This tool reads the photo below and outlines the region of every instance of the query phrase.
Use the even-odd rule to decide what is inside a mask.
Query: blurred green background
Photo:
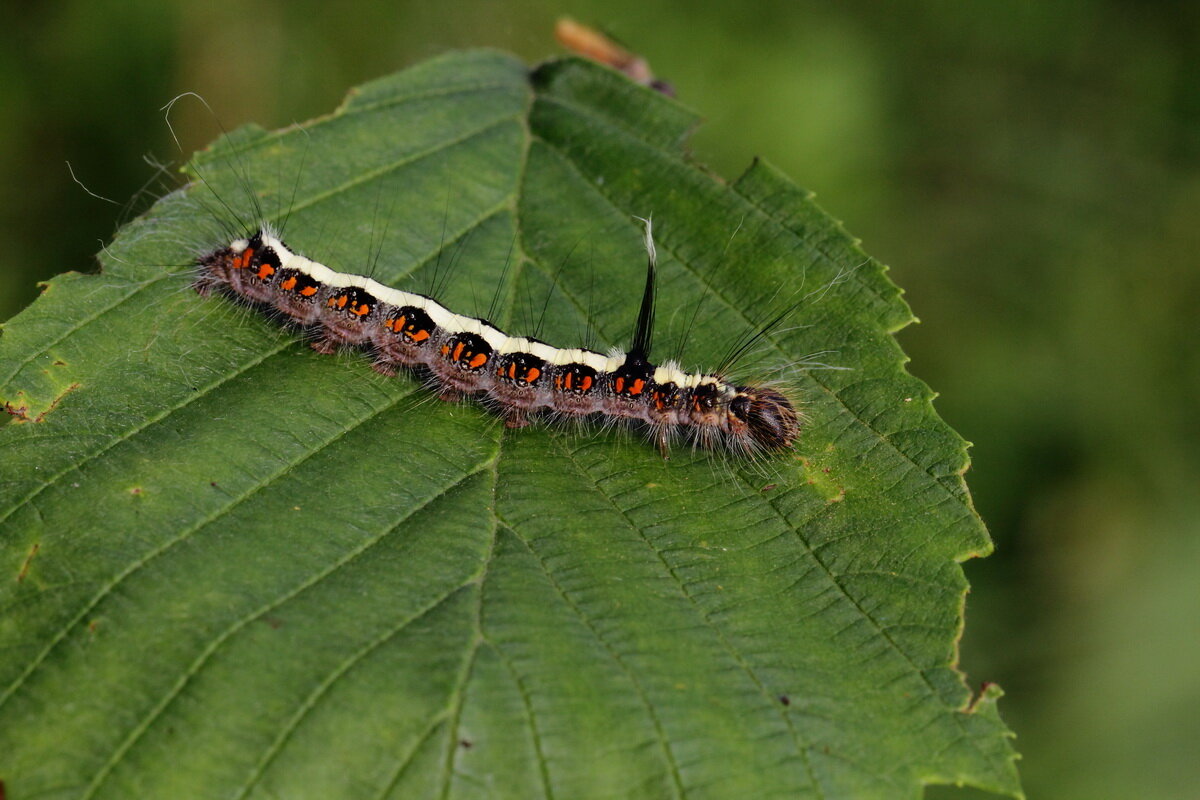
[[[716,3],[591,0],[459,3],[271,0],[75,2],[7,4],[0,60],[0,321],[35,299],[35,282],[67,269],[94,269],[93,252],[113,233],[121,210],[90,197],[69,178],[66,161],[91,191],[124,202],[155,174],[142,157],[179,162],[159,108],[182,90],[202,93],[228,129],[251,119],[272,128],[331,111],[350,86],[452,48],[485,45],[514,51],[533,62],[559,52],[551,35],[554,18],[565,13],[605,29],[639,51],[707,121],[693,139],[697,158],[731,179],[757,154],[784,168],[891,269],[923,323],[899,334],[914,373],[943,393],[937,408],[975,446],[969,482],[998,547],[994,557],[964,565],[972,585],[961,662],[972,683],[996,680],[1009,692],[1000,709],[1017,733],[1024,780],[1031,798],[1196,798],[1200,793],[1200,318],[1200,3],[864,1]],[[185,149],[201,146],[216,133],[212,119],[192,103],[175,117]],[[939,788],[930,797],[968,796]]]

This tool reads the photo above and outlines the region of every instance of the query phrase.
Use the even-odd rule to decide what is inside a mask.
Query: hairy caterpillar
[[[685,371],[672,361],[657,366],[649,360],[654,314],[656,256],[650,221],[645,221],[645,243],[648,255],[646,281],[631,347],[625,352],[557,348],[531,337],[510,336],[484,319],[456,314],[430,297],[386,287],[369,277],[335,270],[291,251],[268,226],[201,256],[195,288],[204,295],[219,287],[246,301],[275,310],[314,334],[313,348],[328,354],[343,346],[362,346],[372,351],[374,369],[389,375],[404,367],[426,373],[444,400],[475,396],[500,413],[509,428],[527,426],[530,414],[543,411],[564,417],[597,416],[645,424],[665,459],[671,440],[681,434],[703,447],[721,447],[748,454],[789,448],[801,427],[793,404],[775,388],[730,383],[718,374]]]

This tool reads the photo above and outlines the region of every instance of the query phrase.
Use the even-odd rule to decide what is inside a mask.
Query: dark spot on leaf
[[[79,388],[81,384],[76,382],[69,385],[58,394],[42,412],[33,417],[29,416],[30,407],[26,402],[16,405],[10,402],[5,402],[4,410],[22,422],[42,423],[46,416],[53,411],[66,395]],[[23,392],[18,392],[16,396],[21,396]]]
[[[22,421],[28,422],[29,420],[27,415],[28,411],[28,406],[24,405],[15,406],[10,402],[6,402],[4,407],[6,412]]]
[[[777,488],[777,484],[772,483],[767,485],[763,486],[760,492],[765,493],[769,492]]]
[[[100,624],[100,620],[93,620],[88,623],[87,627],[88,633],[94,636]]]
[[[16,579],[18,583],[22,582],[26,576],[29,570],[31,562],[40,549],[40,543],[34,543],[31,548],[18,573]]]
[[[218,485],[216,481],[212,481],[211,480],[210,485],[212,488],[217,488]]]
[[[263,621],[272,629],[276,630],[283,626],[284,622],[279,618],[271,616],[263,617]]]
[[[473,745],[472,741],[464,738],[460,740],[459,745],[464,749],[470,749]]]
[[[66,366],[66,362],[60,359],[56,359],[53,363],[53,366]]]
[[[129,490],[129,492],[131,495],[136,497],[142,495],[144,490],[140,487],[134,487]]]
[[[785,694],[781,694],[778,699],[781,704],[785,706],[790,706],[791,702],[789,696]]]

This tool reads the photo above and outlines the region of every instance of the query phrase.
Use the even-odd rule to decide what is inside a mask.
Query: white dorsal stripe
[[[606,354],[579,348],[559,348],[523,337],[513,337],[477,318],[456,314],[429,297],[392,288],[366,276],[337,272],[329,267],[292,252],[277,236],[264,229],[259,234],[263,244],[273,250],[279,259],[281,268],[301,272],[321,284],[335,288],[358,288],[372,295],[377,301],[397,307],[410,306],[422,309],[439,329],[456,333],[468,333],[480,336],[498,354],[527,353],[541,359],[549,365],[560,366],[576,363],[585,365],[601,373],[612,373],[626,362],[626,353],[616,348]],[[681,388],[689,389],[708,384],[725,387],[725,383],[715,376],[686,372],[672,361],[654,368],[653,379],[656,384],[674,383]],[[240,253],[250,245],[247,239],[238,239],[230,244],[230,251]]]

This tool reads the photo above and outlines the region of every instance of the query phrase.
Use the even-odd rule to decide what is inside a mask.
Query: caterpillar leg
[[[193,281],[192,287],[201,297],[209,297],[221,283],[205,273]]]
[[[321,333],[316,335],[310,342],[311,348],[315,351],[322,354],[332,354],[338,351],[342,343],[337,339],[325,333]]]
[[[380,358],[372,361],[371,368],[379,374],[389,377],[394,377],[398,372],[398,365],[394,362],[384,358]]]
[[[504,424],[507,428],[514,429],[526,427],[530,424],[528,413],[525,409],[515,408],[507,408],[503,413]]]

